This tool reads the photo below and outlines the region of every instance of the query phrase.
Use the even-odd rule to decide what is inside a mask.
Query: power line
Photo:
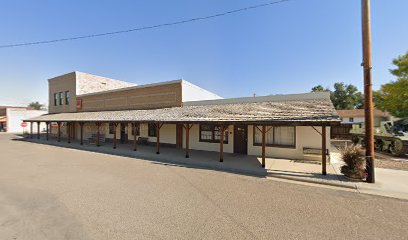
[[[106,36],[111,35],[120,34],[132,32],[158,28],[188,23],[191,22],[206,20],[223,16],[236,13],[254,9],[258,8],[265,7],[281,3],[291,1],[289,0],[278,0],[280,1],[275,1],[257,5],[250,6],[243,8],[238,9],[216,14],[203,17],[200,17],[183,20],[155,25],[129,29],[110,32],[78,36],[57,39],[37,41],[33,42],[17,43],[14,44],[0,45],[0,48],[9,48],[26,46],[33,45],[37,45],[53,43],[59,42],[76,40],[90,38]]]

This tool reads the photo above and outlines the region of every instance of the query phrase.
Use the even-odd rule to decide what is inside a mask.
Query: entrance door
[[[128,124],[122,124],[124,123],[120,124],[120,142],[123,143],[127,143],[128,141],[128,133],[127,128]]]
[[[183,125],[181,124],[177,124],[176,127],[176,148],[182,148],[183,138]]]
[[[248,137],[247,131],[248,127],[245,125],[234,125],[234,153],[245,154],[247,154],[247,143]]]

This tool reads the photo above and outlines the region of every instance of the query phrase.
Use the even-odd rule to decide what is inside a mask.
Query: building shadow
[[[79,141],[75,140],[71,141],[71,143],[67,143],[66,139],[61,139],[61,143],[54,137],[50,137],[48,141],[42,137],[39,141],[34,135],[34,138],[14,137],[11,140],[15,141],[26,142],[62,148],[79,150],[84,151],[111,155],[143,160],[155,164],[166,166],[190,168],[223,172],[262,178],[268,176],[268,171],[262,167],[257,157],[253,156],[224,153],[224,161],[219,163],[219,153],[215,152],[196,150],[190,150],[190,157],[185,159],[185,150],[172,147],[160,146],[160,154],[156,154],[156,147],[148,145],[137,145],[137,151],[133,151],[133,144],[122,144],[118,141],[116,150],[110,142],[103,143],[100,147],[85,141],[84,145],[80,145]]]
[[[327,175],[322,175],[321,172],[316,172],[296,170],[292,170],[287,167],[285,169],[279,168],[276,169],[272,168],[266,169],[261,166],[260,158],[256,156],[224,153],[224,161],[219,163],[219,152],[215,152],[198,150],[190,150],[190,157],[185,159],[185,150],[172,147],[160,146],[160,154],[156,154],[156,147],[149,145],[137,145],[137,151],[133,151],[133,144],[121,144],[118,140],[117,148],[113,150],[113,144],[108,142],[103,143],[100,147],[85,141],[84,145],[80,145],[78,140],[74,140],[70,143],[67,143],[66,139],[61,139],[61,143],[54,137],[50,137],[48,141],[42,135],[39,140],[35,137],[32,139],[19,136],[11,138],[14,141],[19,141],[70,149],[74,149],[84,151],[111,155],[143,160],[157,165],[166,166],[198,169],[223,172],[247,176],[262,178],[271,177],[276,178],[280,178],[297,181],[315,182],[316,183],[327,181],[349,182],[354,183],[354,181],[348,179],[341,175],[328,173]],[[297,160],[279,159],[275,160],[267,159],[267,161],[281,161],[294,162],[296,165]],[[315,163],[307,163],[309,164],[320,165]]]

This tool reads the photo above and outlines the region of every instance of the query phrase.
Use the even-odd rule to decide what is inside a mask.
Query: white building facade
[[[22,127],[23,120],[40,116],[48,113],[47,111],[41,110],[34,110],[30,108],[24,107],[15,107],[7,106],[5,107],[0,107],[0,115],[1,123],[0,123],[2,131],[10,133],[19,133],[28,132],[28,127]],[[45,131],[46,127],[45,123],[40,124],[40,131]],[[35,122],[33,131],[37,132],[38,130]]]

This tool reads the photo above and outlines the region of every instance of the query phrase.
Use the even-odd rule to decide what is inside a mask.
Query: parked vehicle
[[[391,153],[396,156],[405,156],[408,152],[408,118],[395,121],[387,121],[381,122],[379,127],[375,127],[374,131],[375,145],[375,149],[378,151],[386,151]],[[365,127],[363,123],[359,124],[354,124],[350,132],[352,136],[352,141],[356,144],[360,144],[364,146],[365,142],[364,140],[365,132]]]

